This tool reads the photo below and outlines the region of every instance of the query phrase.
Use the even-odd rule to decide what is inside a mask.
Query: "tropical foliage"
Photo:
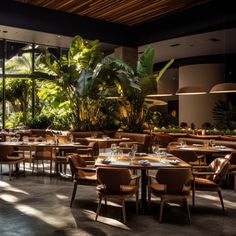
[[[83,40],[79,35],[73,40],[69,49],[68,55],[64,55],[59,59],[48,53],[41,58],[41,64],[38,69],[33,75],[40,79],[54,82],[61,91],[62,99],[59,106],[67,115],[67,121],[73,129],[79,130],[83,129],[90,130],[98,128],[99,124],[105,123],[108,114],[102,112],[102,106],[109,87],[116,87],[120,84],[125,84],[139,89],[138,85],[129,78],[120,76],[119,71],[119,65],[112,60],[104,58],[100,50],[100,45],[98,41],[89,41]]]
[[[73,39],[67,54],[63,55],[59,58],[48,51],[43,54],[35,54],[36,61],[35,66],[36,70],[31,75],[32,67],[32,54],[28,53],[23,53],[19,56],[16,55],[7,61],[6,71],[10,74],[24,74],[33,77],[28,79],[7,79],[6,86],[6,99],[14,112],[7,117],[7,127],[26,126],[30,128],[46,128],[84,130],[117,129],[121,129],[129,131],[141,132],[145,123],[151,124],[159,117],[157,112],[153,112],[153,107],[159,105],[165,105],[166,103],[162,101],[146,98],[146,95],[156,93],[157,84],[162,75],[168,67],[172,64],[172,60],[157,74],[153,74],[153,65],[154,49],[148,48],[139,58],[137,64],[137,68],[132,68],[122,61],[104,56],[100,49],[100,45],[98,41],[87,41],[78,36]],[[31,104],[33,92],[35,96],[35,117],[28,119],[32,109]],[[116,99],[107,99],[110,97],[116,97]]]
[[[234,106],[230,103],[219,100],[215,105],[214,109],[213,110],[213,118],[216,120],[217,124],[216,123],[217,128],[222,129],[227,129],[231,130],[236,129],[236,107]]]

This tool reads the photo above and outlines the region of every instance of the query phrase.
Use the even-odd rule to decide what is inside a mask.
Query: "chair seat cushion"
[[[106,187],[103,185],[98,185],[97,188],[98,191],[105,194],[105,193],[111,195],[118,195],[116,194],[123,195],[127,195],[135,193],[136,189],[137,191],[137,186],[133,185],[121,185],[120,187],[120,191],[119,193],[115,192],[114,193],[112,192],[106,192]]]
[[[150,186],[152,191],[154,195],[159,195],[166,194],[165,187],[165,185],[163,184],[156,183],[152,183]],[[190,192],[190,186],[183,186],[183,190],[182,193],[178,193],[177,195],[188,195]]]
[[[94,172],[88,172],[81,170],[77,170],[76,174],[76,178],[91,179],[97,180],[96,179],[96,173]]]
[[[5,162],[6,164],[9,163],[17,163],[25,161],[24,160],[24,158],[23,157],[9,156],[5,159],[0,161],[4,164]]]
[[[234,164],[230,164],[229,170],[232,171],[236,171],[236,165]]]
[[[203,178],[197,178],[199,177],[195,178],[195,188],[198,189],[198,188],[201,189],[214,189],[218,188],[218,185],[214,182],[210,180]]]

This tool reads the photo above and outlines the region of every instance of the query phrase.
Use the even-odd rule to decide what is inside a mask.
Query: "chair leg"
[[[43,173],[44,175],[45,172],[44,163],[43,159],[42,161]]]
[[[11,164],[9,164],[9,179],[11,182],[12,179],[12,175],[11,177],[12,173],[13,165]]]
[[[32,163],[32,174],[34,171],[34,160]]]
[[[138,215],[139,205],[139,193],[137,190],[136,195],[136,215]]]
[[[195,205],[195,186],[193,186],[192,191],[192,206],[194,209]]]
[[[164,205],[164,201],[165,200],[161,199],[160,209],[159,222],[160,224],[162,222],[163,212]]]
[[[98,216],[100,212],[102,199],[102,195],[100,193],[99,198],[99,200],[96,213],[95,221],[97,221]],[[106,199],[106,198],[105,197],[105,199]]]
[[[190,225],[191,223],[190,212],[188,202],[189,201],[185,198],[186,199],[183,199],[184,204],[187,211],[188,219]]]
[[[220,199],[223,212],[225,215],[225,212],[223,200],[222,196],[221,191],[218,191],[218,194]]]
[[[236,192],[236,174],[234,174],[234,192]]]
[[[125,225],[126,223],[126,211],[125,204],[125,200],[122,200],[122,207],[123,221]]]
[[[74,181],[74,186],[72,196],[71,198],[70,207],[72,207],[72,204],[74,200],[76,194],[77,188],[77,183],[78,182]]]
[[[148,209],[150,209],[151,199],[151,190],[149,186],[150,186],[150,178],[148,181]]]

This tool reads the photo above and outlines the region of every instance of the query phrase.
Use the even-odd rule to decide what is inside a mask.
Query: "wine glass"
[[[214,139],[210,139],[209,144],[210,142],[210,146],[214,147],[215,145],[215,140]]]
[[[18,143],[20,139],[20,134],[18,133],[15,134],[15,136]]]
[[[131,151],[135,154],[137,152],[138,148],[137,144],[133,144],[131,147]]]
[[[135,157],[134,153],[133,152],[129,152],[128,155],[129,164],[131,165]]]
[[[115,153],[117,148],[117,144],[113,143],[111,145],[111,153],[114,154]]]
[[[157,156],[159,152],[159,146],[157,145],[153,145],[152,148],[153,154],[154,152]]]

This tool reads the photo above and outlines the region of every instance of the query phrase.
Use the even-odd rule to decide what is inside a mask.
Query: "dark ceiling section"
[[[0,17],[0,25],[12,26],[32,30],[39,31],[61,35],[70,36],[72,37],[79,34],[84,38],[91,40],[98,39],[103,42],[110,43],[127,46],[132,46],[130,39],[132,39],[129,28],[125,26],[103,21],[90,18],[53,10],[34,6],[32,5],[21,3],[11,0],[1,0]]]
[[[233,1],[229,0],[224,1],[222,0],[215,0],[207,3],[181,12],[175,13],[171,15],[153,22],[133,27],[133,34],[136,35],[136,45],[141,45],[149,43],[183,36],[201,33],[218,30],[235,27],[236,25],[236,13]]]

